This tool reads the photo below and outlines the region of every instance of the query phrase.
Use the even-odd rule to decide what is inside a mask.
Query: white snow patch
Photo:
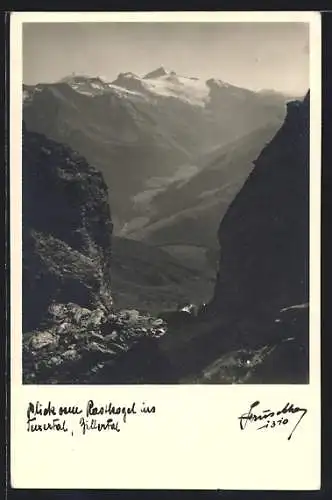
[[[99,89],[97,90],[102,90],[104,89],[103,85],[93,82],[90,83],[90,84],[92,88]]]
[[[137,91],[130,90],[123,87],[118,86],[111,83],[108,83],[108,87],[111,91],[112,90],[119,95],[137,96],[142,98],[146,97],[143,94]]]
[[[197,106],[204,106],[208,99],[210,90],[205,81],[188,78],[175,75],[167,75],[153,79],[146,79],[142,80],[142,84],[147,90],[153,94],[164,97],[174,97]]]

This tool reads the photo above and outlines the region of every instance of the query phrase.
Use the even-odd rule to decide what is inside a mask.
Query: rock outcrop
[[[27,131],[24,126],[23,135],[23,163],[22,167],[23,185],[23,332],[37,328],[47,315],[49,306],[54,302],[62,303],[73,302],[83,307],[100,306],[110,310],[112,302],[110,276],[112,223],[109,210],[107,189],[101,174],[84,159],[72,150],[41,135]]]
[[[162,362],[157,357],[155,341],[167,332],[165,321],[134,310],[115,310],[111,285],[111,244],[112,224],[108,202],[107,188],[101,174],[76,152],[37,133],[28,132],[23,125],[23,343],[23,382],[51,384],[66,383],[122,383],[135,381],[148,370],[152,361],[160,367]]]
[[[240,192],[230,206],[219,227],[220,263],[213,302],[213,306],[218,312],[235,318],[246,316],[270,316],[285,307],[308,302],[309,228],[309,92],[303,101],[289,102],[285,122],[273,139],[263,150],[255,162],[255,167]]]
[[[283,125],[255,161],[255,167],[223,218],[219,228],[220,260],[214,295],[204,314],[197,318],[197,325],[189,325],[187,329],[161,339],[162,347],[173,364],[173,372],[178,380],[189,383],[307,383],[309,374],[309,167],[309,92],[303,101],[290,102],[287,107],[287,114]]]
[[[160,370],[163,362],[155,347],[156,340],[166,332],[166,326],[163,320],[144,315],[135,310],[110,311],[106,312],[101,308],[89,309],[70,302],[65,304],[57,303],[51,305],[49,309],[49,320],[41,329],[25,333],[23,339],[23,383],[33,383],[56,384],[63,383],[76,384],[115,383],[138,382],[143,373],[148,373],[149,365],[154,362]]]

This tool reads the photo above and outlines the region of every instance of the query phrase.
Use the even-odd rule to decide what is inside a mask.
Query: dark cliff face
[[[220,265],[212,305],[221,315],[227,313],[230,317],[249,316],[269,316],[288,306],[308,302],[309,204],[309,92],[303,102],[297,101],[288,104],[286,117],[284,123],[272,141],[265,147],[255,163],[255,167],[242,189],[229,208],[219,227],[220,257]]]
[[[27,131],[24,126],[23,135],[23,316],[23,332],[38,327],[52,302],[72,302],[84,306],[100,304],[107,308],[111,307],[112,303],[110,281],[110,262],[112,223],[109,210],[106,185],[100,173],[75,152],[39,134]]]
[[[307,383],[309,371],[308,335],[309,207],[309,93],[303,101],[289,103],[284,124],[255,161],[255,167],[223,218],[219,228],[220,262],[213,299],[197,324],[188,325],[185,334],[178,330],[176,336],[166,336],[162,341],[162,347],[173,364],[173,372],[180,381],[188,383]]]

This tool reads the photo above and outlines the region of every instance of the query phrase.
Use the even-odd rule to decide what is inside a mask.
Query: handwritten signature
[[[292,415],[299,414],[299,418],[295,424],[287,439],[290,440],[296,429],[305,415],[307,414],[307,409],[296,406],[292,403],[287,402],[283,408],[276,411],[272,411],[269,409],[260,410],[256,414],[252,410],[260,405],[260,401],[256,401],[251,404],[248,411],[239,417],[241,430],[245,430],[245,429],[249,423],[263,423],[257,430],[267,429],[287,425]]]

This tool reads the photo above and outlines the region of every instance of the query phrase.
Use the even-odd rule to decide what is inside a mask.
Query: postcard
[[[319,12],[15,12],[10,19],[10,233],[11,262],[11,483],[14,488],[91,489],[312,490],[320,489],[320,332],[321,24]]]

